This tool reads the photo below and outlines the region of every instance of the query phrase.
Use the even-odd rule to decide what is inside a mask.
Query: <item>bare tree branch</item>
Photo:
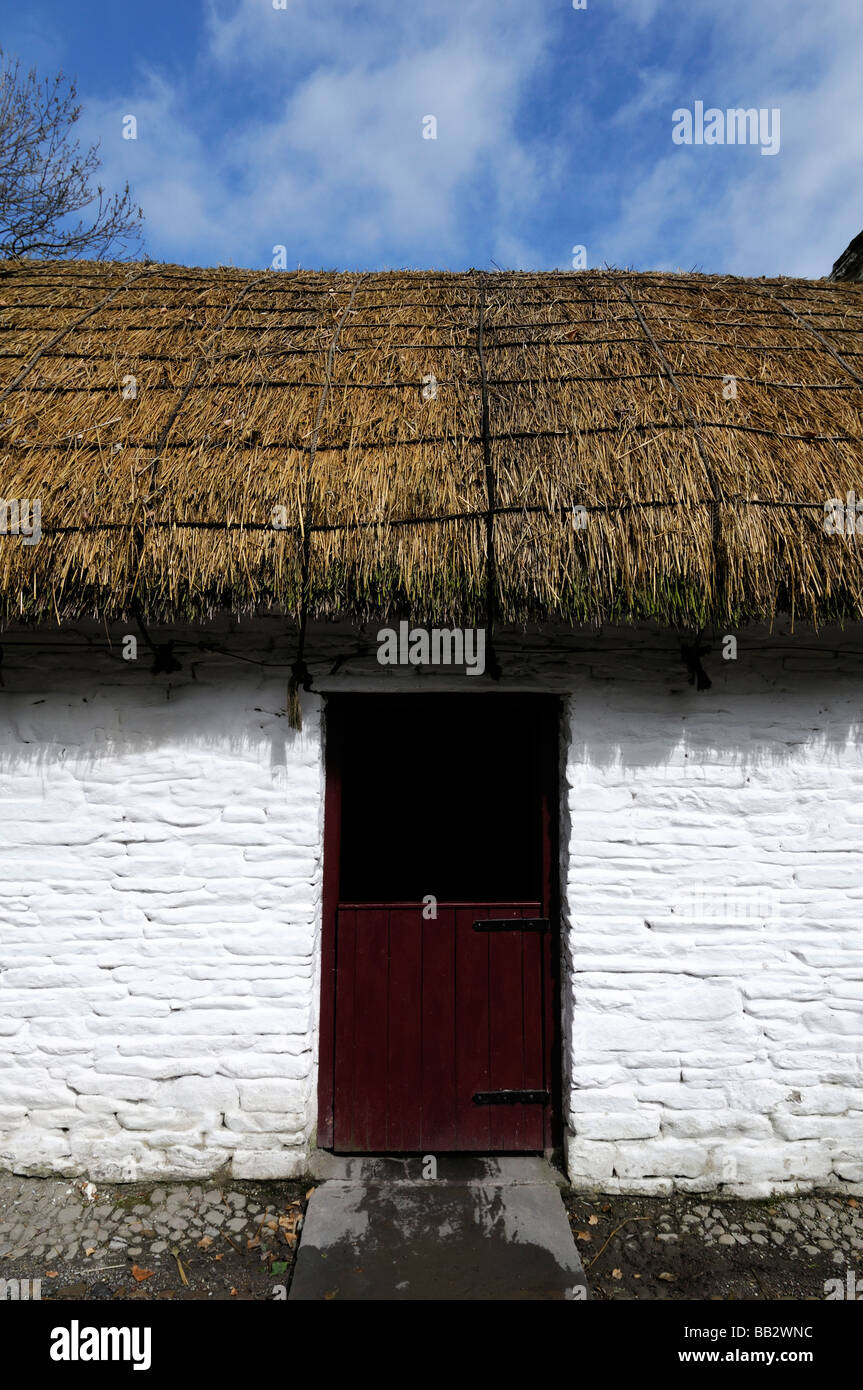
[[[0,48],[0,258],[31,256],[47,259],[65,259],[86,256],[91,259],[120,258],[140,244],[143,211],[133,203],[127,183],[121,193],[108,197],[100,184],[94,190],[91,181],[101,165],[97,143],[84,152],[71,133],[81,113],[74,82],[67,82],[63,73],[40,83],[34,68],[24,75],[19,60],[7,59]],[[85,208],[91,209],[87,220],[74,218]]]

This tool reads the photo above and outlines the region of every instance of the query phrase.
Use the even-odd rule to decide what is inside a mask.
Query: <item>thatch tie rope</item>
[[[822,334],[799,313],[784,302],[780,296],[764,286],[762,292],[775,303],[789,316],[809,333],[815,337],[822,346],[847,373],[851,376],[858,386],[863,387],[863,378],[849,364]]]
[[[299,693],[300,687],[307,691],[311,689],[311,678],[305,663],[305,648],[310,592],[312,522],[312,477],[320,429],[332,379],[334,361],[343,327],[353,309],[355,298],[360,285],[368,277],[364,273],[354,282],[348,301],[338,321],[330,342],[324,380],[309,448],[309,458],[306,466],[304,511],[302,526],[301,587],[299,625],[296,659],[293,664],[288,689],[287,715],[290,727],[298,731],[302,730],[302,713]]]
[[[700,426],[684,393],[671,365],[656,339],[650,326],[627,286],[621,282],[621,288],[630,302],[635,315],[641,325],[643,333],[659,360],[664,373],[673,386],[692,432],[699,458],[713,494],[714,505],[713,514],[713,541],[715,547],[720,537],[720,504],[723,500],[723,494],[714,474],[700,430]]]
[[[136,591],[142,563],[146,532],[146,514],[154,499],[156,474],[165,450],[170,433],[203,367],[213,361],[209,349],[227,324],[239,304],[252,287],[266,277],[262,276],[247,282],[225,313],[209,337],[194,365],[188,381],[180,393],[157,440],[155,451],[150,463],[146,494],[142,499],[141,513],[144,518],[136,523],[133,530],[134,553],[132,587],[132,606],[138,602]]]
[[[488,514],[485,509],[378,519],[355,519],[348,522],[312,524],[308,529],[313,534],[335,534],[380,529],[483,521]],[[599,515],[618,515],[646,510],[714,508],[715,500],[711,498],[628,500],[610,503],[584,503],[584,510]],[[149,520],[150,528],[220,531],[227,533],[270,533],[273,522],[231,522],[225,519],[192,519],[172,517]],[[519,503],[495,507],[495,516],[511,515],[516,516],[532,515],[571,519],[572,507],[570,502],[557,507]],[[128,522],[92,522],[85,525],[42,525],[42,536],[80,535],[126,530]],[[739,505],[757,508],[796,511],[810,510],[823,512],[823,501],[752,499],[738,499]],[[298,524],[284,531],[302,540],[303,526]]]
[[[101,299],[81,316],[57,332],[33,354],[18,374],[0,394],[0,404],[19,386],[43,355],[50,351],[55,345],[104,307],[125,289],[139,279],[156,273],[148,267],[128,277]]]
[[[596,426],[579,426],[542,430],[506,430],[501,436],[491,432],[491,442],[569,438],[651,432],[658,438],[659,433],[690,429],[689,423],[664,419]],[[390,439],[383,445],[378,440],[318,445],[317,454],[328,453],[344,454],[350,448],[356,453],[380,450],[385,447],[415,448],[432,444],[450,445],[454,442],[469,445],[482,442],[482,435],[449,433],[437,435],[415,435]],[[796,433],[720,420],[700,419],[697,424],[700,430],[714,429],[731,433],[742,433],[770,439],[818,443],[862,444],[863,436],[847,434]],[[230,441],[230,452],[281,450],[305,451],[306,443],[288,439],[270,439],[265,441],[249,438]],[[73,433],[59,439],[19,445],[29,451],[54,451],[74,443],[76,453],[102,452],[104,445],[98,441],[85,442]],[[174,438],[172,448],[197,450],[201,440]],[[129,439],[124,446],[130,449],[150,449],[149,441]],[[854,390],[852,386],[834,386],[799,389]],[[115,421],[86,427],[91,432],[102,431]],[[655,379],[656,372],[644,374],[644,379]],[[723,381],[723,375],[710,378]],[[348,383],[340,383],[342,390]]]
[[[670,362],[663,352],[639,306],[625,283],[621,281],[621,289],[629,301],[643,331],[660,363],[665,374],[675,390],[681,408],[691,428],[700,460],[713,496],[712,517],[712,542],[717,591],[720,587],[720,580],[724,567],[723,562],[721,528],[721,504],[724,498],[708,456],[701,433],[700,425],[681,388]]]
[[[157,440],[155,452],[150,465],[148,493],[144,501],[145,508],[150,505],[153,494],[156,473],[164,452],[171,431],[203,367],[213,361],[210,347],[226,326],[242,300],[255,284],[267,277],[261,276],[247,283],[229,307],[211,334],[200,354],[196,359],[188,381],[182,390]]]
[[[670,346],[706,347],[750,353],[815,353],[818,349],[802,347],[798,344],[771,344],[747,343],[743,347],[738,343],[701,338],[682,337],[662,340]],[[612,345],[623,345],[640,342],[641,337],[619,336],[571,341],[558,338],[533,338],[529,345],[534,348],[565,347],[572,352]],[[311,356],[320,352],[318,347],[287,347],[282,344],[278,348],[229,350],[217,355],[216,360],[246,360],[254,350],[257,361],[266,356],[286,357]],[[468,341],[432,342],[404,342],[386,344],[394,351],[423,349],[444,352],[464,352],[470,345]],[[114,354],[95,351],[84,354],[61,352],[51,354],[60,358],[90,362],[99,360],[114,361]],[[151,352],[146,355],[148,361],[187,362],[195,359],[180,353],[163,353]],[[520,337],[486,344],[486,352],[525,347],[524,339]],[[149,333],[175,330],[177,325],[157,325],[141,324],[127,326],[127,331],[146,329]],[[273,333],[272,325],[244,325],[242,331],[248,335]],[[360,345],[355,349],[357,355],[375,351],[378,345],[374,342]],[[20,355],[3,351],[0,358]],[[518,324],[510,324],[509,329],[518,329]],[[573,323],[562,320],[560,326]],[[295,325],[306,329],[309,325]],[[291,385],[302,384],[291,381]],[[743,325],[727,324],[732,327]],[[48,345],[40,351],[47,351]]]
[[[501,673],[494,649],[494,629],[496,610],[495,503],[496,497],[490,426],[490,412],[484,338],[486,305],[485,275],[481,275],[479,282],[479,309],[477,335],[477,347],[480,371],[481,409],[481,435],[485,477],[487,505],[485,515],[486,549],[486,668],[492,679],[498,680]]]

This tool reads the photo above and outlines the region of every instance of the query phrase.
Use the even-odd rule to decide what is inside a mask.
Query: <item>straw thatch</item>
[[[0,270],[0,499],[40,499],[42,539],[29,547],[16,535],[0,535],[0,615],[7,621],[140,613],[154,619],[198,618],[226,606],[242,613],[277,604],[293,615],[372,617],[400,612],[421,621],[653,619],[687,625],[769,618],[779,610],[817,620],[863,614],[863,537],[825,534],[824,503],[863,490],[863,287],[854,284],[619,272],[508,274],[264,272],[172,266],[26,262]],[[587,508],[585,527],[573,526],[573,506]]]

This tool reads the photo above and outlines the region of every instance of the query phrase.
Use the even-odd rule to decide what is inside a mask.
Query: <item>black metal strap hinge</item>
[[[480,932],[522,931],[544,932],[548,930],[550,925],[549,919],[539,918],[515,918],[511,919],[497,919],[475,920],[473,924],[473,930]]]
[[[547,1105],[550,1100],[550,1092],[546,1090],[514,1090],[501,1090],[475,1093],[473,1097],[473,1103],[479,1106],[520,1104],[534,1104]]]

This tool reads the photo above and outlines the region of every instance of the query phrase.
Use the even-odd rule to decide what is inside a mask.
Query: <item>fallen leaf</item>
[[[272,1231],[277,1231],[279,1227],[279,1223],[277,1219],[270,1219],[265,1223],[268,1229]]]
[[[59,1277],[58,1271],[46,1271],[46,1277],[51,1278],[55,1278]]]
[[[258,1247],[262,1244],[258,1237],[254,1237],[247,1242],[247,1249],[253,1249]]]
[[[640,1273],[635,1273],[633,1276],[634,1279],[639,1279],[642,1277]]]
[[[612,1277],[618,1280],[622,1278],[622,1271],[618,1268],[612,1269]]]
[[[207,1250],[212,1245],[213,1241],[211,1237],[205,1236],[197,1243],[199,1249]]]
[[[282,1229],[293,1230],[295,1225],[296,1218],[289,1216],[281,1216],[278,1220],[278,1227]]]
[[[859,1205],[857,1200],[853,1197],[848,1199],[848,1205],[855,1208]]]
[[[97,1247],[87,1247],[85,1250],[85,1256],[89,1256],[95,1253]]]
[[[296,1234],[285,1232],[285,1239],[291,1249],[295,1248],[297,1244],[298,1238]]]
[[[288,1264],[287,1261],[274,1261],[271,1266],[271,1274],[281,1274],[286,1272],[288,1268]]]
[[[153,1277],[154,1271],[145,1269],[134,1263],[131,1270],[132,1277],[139,1283]]]
[[[214,1258],[216,1261],[220,1261],[224,1258],[223,1254],[215,1254]]]
[[[598,1224],[599,1218],[594,1214],[589,1217],[588,1225],[594,1225]]]
[[[612,1208],[610,1203],[607,1203],[602,1206],[601,1210],[604,1212],[611,1212]]]
[[[233,1296],[237,1296],[238,1290],[234,1287],[232,1287],[230,1291],[230,1295]]]
[[[305,1200],[308,1201],[316,1190],[314,1186],[306,1192],[305,1196]]]
[[[578,1239],[586,1242],[592,1242],[592,1235],[588,1232],[584,1231],[580,1231],[576,1234]]]
[[[672,1273],[668,1272],[661,1272],[658,1277],[661,1280],[669,1282],[674,1282],[676,1278]]]

